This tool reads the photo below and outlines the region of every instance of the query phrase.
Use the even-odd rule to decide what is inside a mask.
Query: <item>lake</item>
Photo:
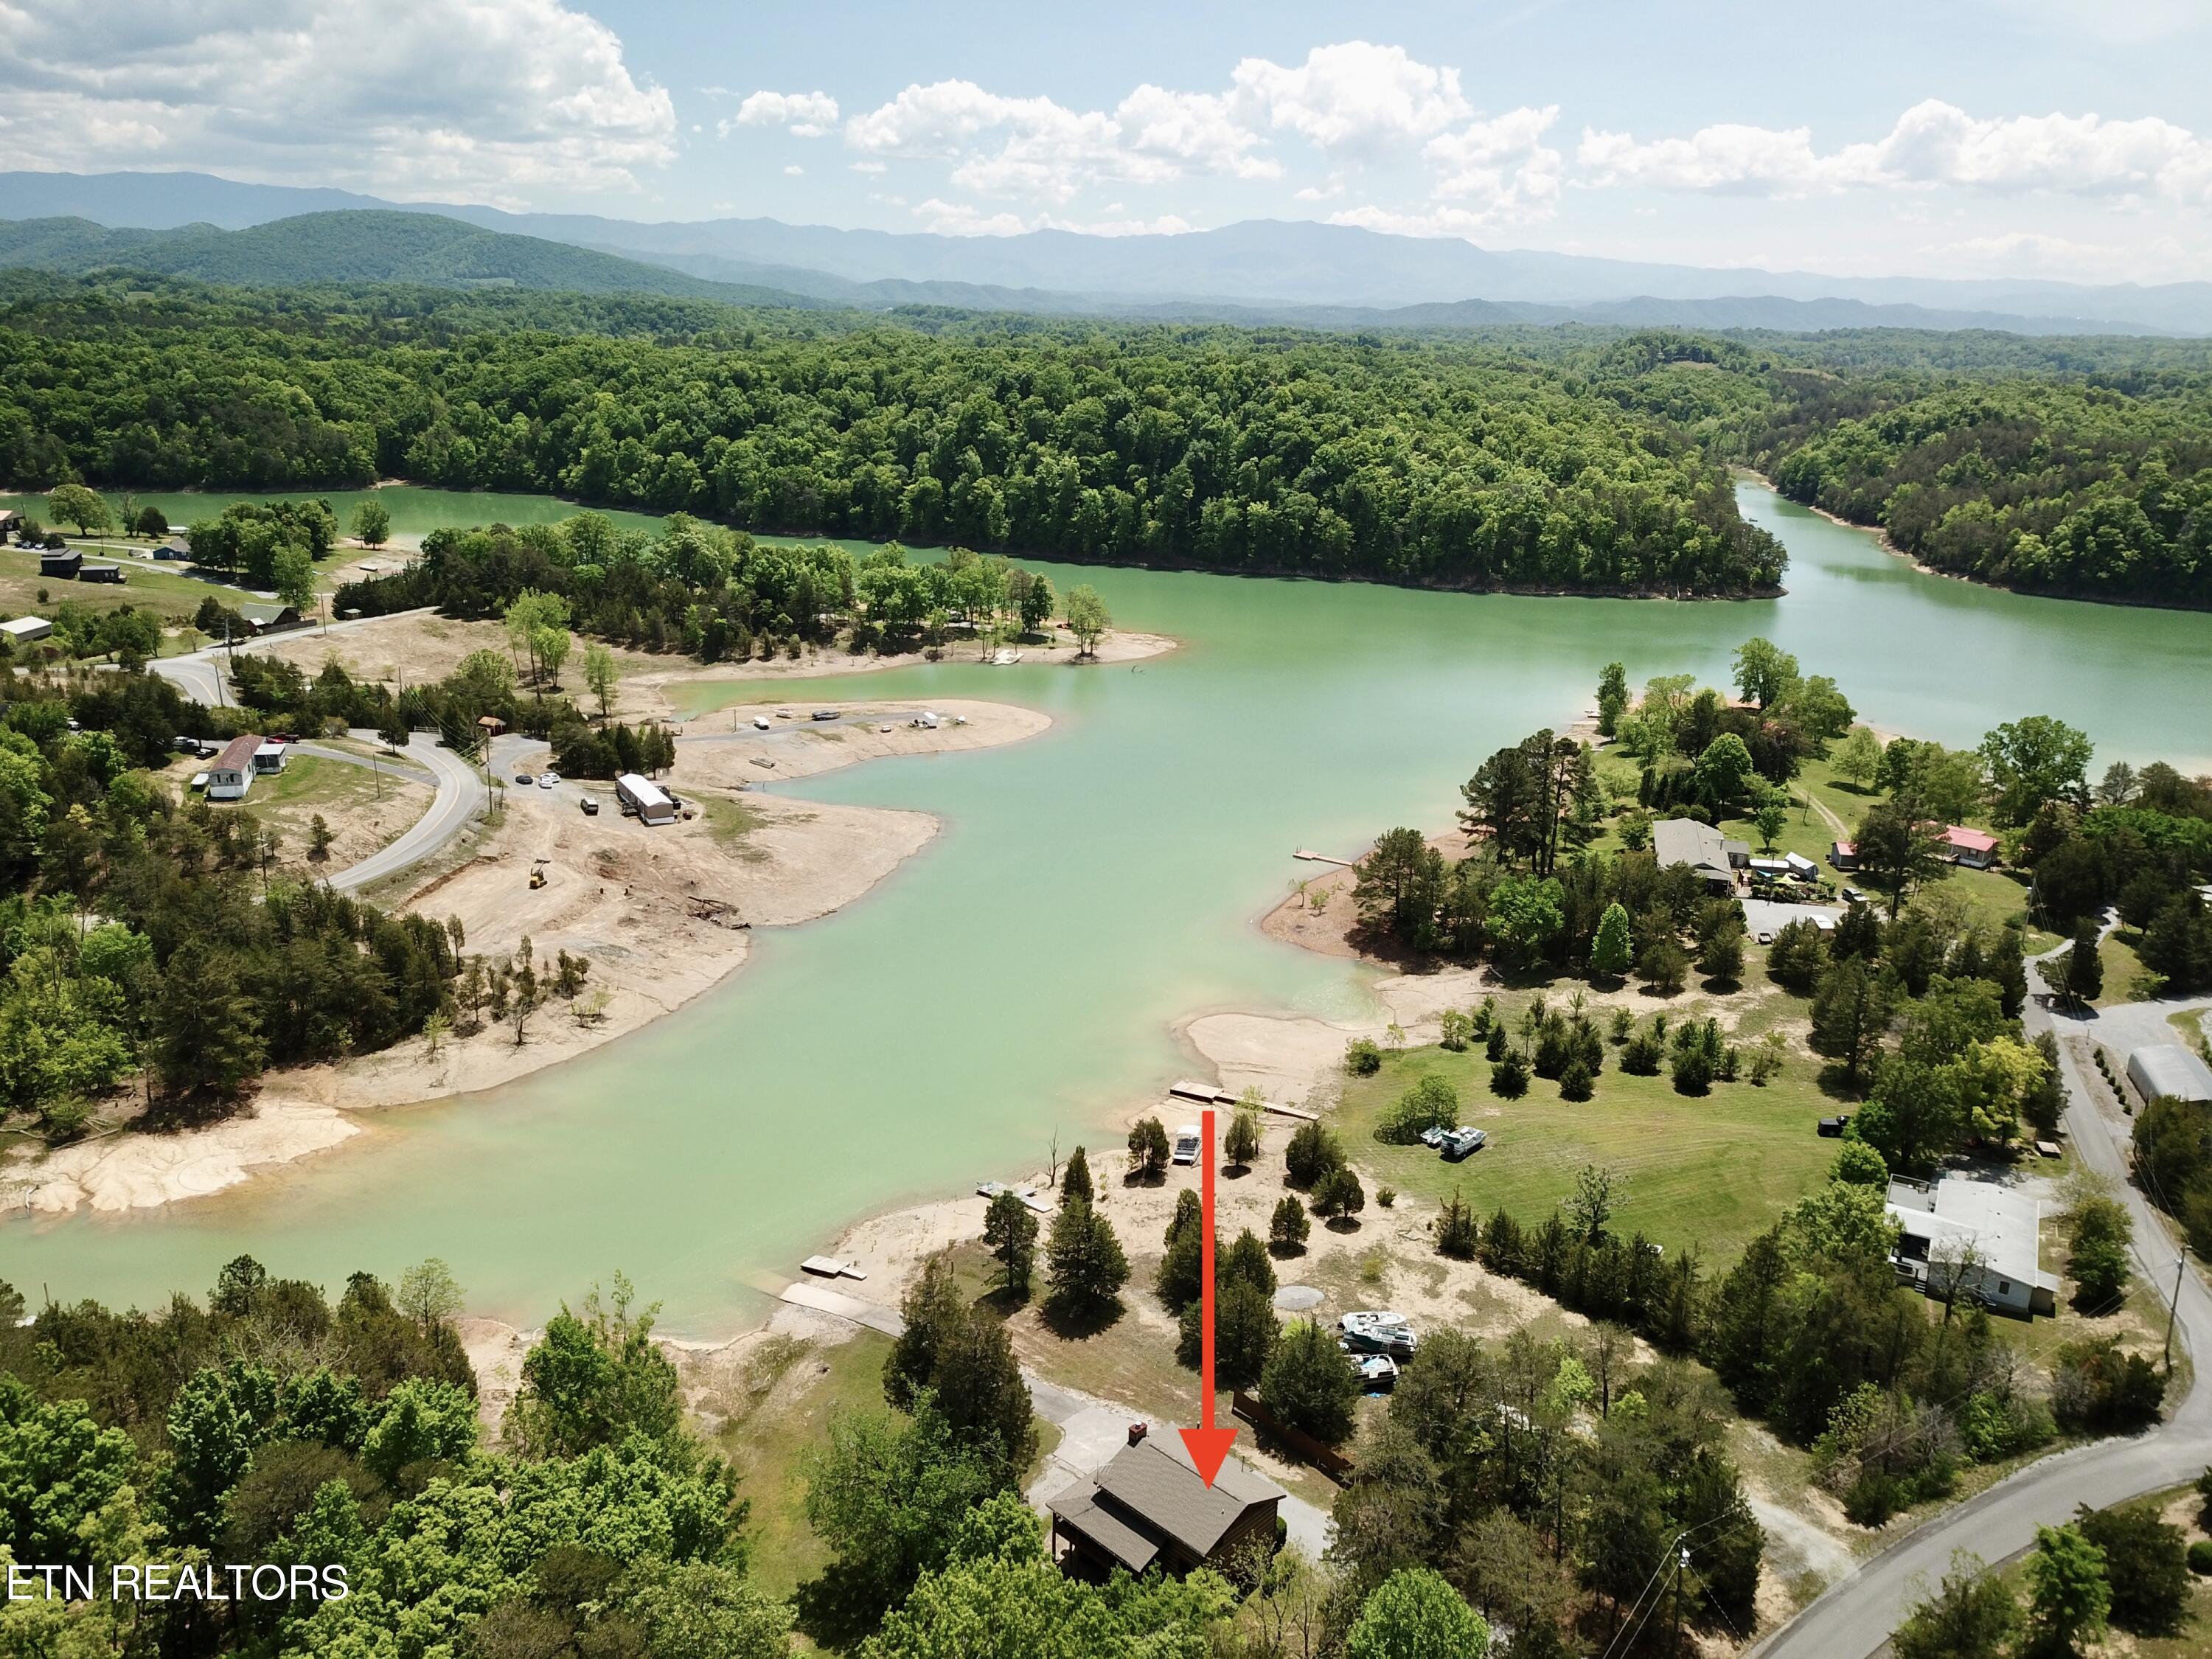
[[[1047,709],[1056,725],[1036,741],[988,752],[884,761],[782,787],[799,797],[924,809],[944,821],[941,836],[858,905],[795,930],[760,930],[745,969],[674,1017],[574,1064],[470,1099],[376,1115],[346,1147],[222,1195],[140,1214],[0,1223],[0,1274],[30,1293],[153,1304],[178,1286],[202,1291],[239,1252],[335,1290],[357,1267],[389,1276],[429,1254],[450,1261],[477,1310],[532,1324],[619,1267],[681,1335],[725,1334],[757,1313],[760,1292],[854,1218],[1042,1162],[1050,1139],[1119,1144],[1108,1124],[1188,1066],[1170,1025],[1207,1007],[1278,1007],[1341,1016],[1368,1006],[1367,970],[1275,944],[1252,925],[1301,872],[1293,848],[1355,852],[1383,827],[1446,823],[1460,784],[1492,749],[1588,707],[1602,664],[1621,659],[1632,681],[1684,671],[1720,684],[1738,642],[1763,634],[1839,683],[1867,720],[1960,744],[2021,714],[2056,714],[2091,732],[2100,757],[2212,767],[2212,616],[2036,599],[1923,574],[1874,543],[1745,483],[1742,507],[1790,547],[1787,597],[1741,605],[1491,596],[1032,563],[1062,586],[1092,581],[1122,625],[1176,635],[1185,648],[1134,666],[945,665],[858,677],[825,696],[998,697]],[[459,522],[520,518],[510,497],[451,496]]]

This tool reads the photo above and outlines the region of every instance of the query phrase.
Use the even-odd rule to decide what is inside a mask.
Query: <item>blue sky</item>
[[[757,216],[846,226],[988,234],[1049,225],[1103,233],[1202,228],[1252,217],[1311,217],[1478,242],[1677,262],[1881,273],[2163,280],[2212,276],[2212,8],[2197,0],[1940,0],[1860,5],[1541,0],[1382,4],[895,5],[837,0],[773,8],[675,0],[208,0],[164,9],[132,0],[24,0],[0,15],[0,167],[196,169],[266,182],[334,185],[383,195],[655,218]]]

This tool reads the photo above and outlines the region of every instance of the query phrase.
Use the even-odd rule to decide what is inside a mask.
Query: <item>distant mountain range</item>
[[[60,270],[125,262],[127,247],[184,263],[149,267],[224,282],[276,283],[307,280],[513,281],[519,286],[641,291],[738,301],[885,307],[907,305],[1324,327],[1442,326],[1561,321],[1796,330],[1876,326],[2007,329],[2014,331],[2212,334],[2212,283],[2090,286],[2037,281],[1868,278],[1646,264],[1553,253],[1486,250],[1457,239],[1418,239],[1306,222],[1255,221],[1175,236],[1098,237],[1052,230],[1000,238],[847,230],[753,218],[647,223],[580,215],[515,214],[471,204],[392,204],[343,191],[243,184],[201,173],[0,173],[0,219],[90,221],[88,230],[174,232],[179,240],[94,245],[80,229],[9,237],[0,259]],[[460,222],[489,234],[482,240],[443,242],[412,228],[387,261],[371,235],[319,228],[380,214]],[[264,231],[261,240],[222,237],[222,232]],[[328,246],[349,237],[360,245],[343,254]]]

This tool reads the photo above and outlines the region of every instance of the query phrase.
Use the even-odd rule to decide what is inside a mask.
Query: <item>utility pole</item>
[[[2169,1316],[2165,1340],[2163,1362],[2165,1370],[2170,1378],[2172,1369],[2172,1350],[2180,1286],[2187,1257],[2188,1248],[2185,1243],[2177,1258],[2174,1283],[2169,1306]]]
[[[1682,1578],[1689,1565],[1689,1553],[1685,1546],[1679,1547],[1674,1588],[1674,1651],[1681,1650],[1683,1630],[1682,1607]]]

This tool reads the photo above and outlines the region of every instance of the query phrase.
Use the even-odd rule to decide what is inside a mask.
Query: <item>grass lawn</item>
[[[829,1557],[805,1520],[804,1468],[808,1459],[827,1444],[830,1421],[838,1410],[878,1410],[884,1406],[881,1376],[891,1340],[878,1333],[863,1329],[844,1342],[825,1346],[795,1340],[771,1341],[756,1357],[750,1377],[758,1404],[740,1407],[714,1437],[716,1449],[730,1458],[750,1507],[744,1530],[752,1549],[750,1577],[767,1595],[781,1597],[820,1571]]]
[[[121,586],[40,577],[38,551],[13,546],[0,549],[0,605],[11,617],[34,613],[51,617],[64,601],[74,601],[100,613],[130,605],[174,621],[188,621],[204,599],[212,596],[228,609],[252,597],[240,589],[200,581],[158,567],[131,562],[126,566],[127,583]],[[102,550],[87,549],[88,555],[98,561]]]
[[[717,844],[735,857],[750,861],[766,859],[768,854],[748,844],[750,832],[767,821],[763,814],[745,802],[719,798],[705,798],[703,801],[708,826]]]
[[[1711,1264],[1727,1264],[1790,1204],[1822,1183],[1837,1146],[1816,1134],[1816,1120],[1838,1108],[1817,1086],[1818,1059],[1794,1050],[1767,1086],[1717,1083],[1704,1098],[1677,1095],[1668,1077],[1638,1078],[1619,1072],[1613,1048],[1591,1102],[1565,1103],[1557,1084],[1537,1078],[1520,1101],[1503,1101],[1488,1089],[1489,1064],[1477,1048],[1459,1054],[1425,1047],[1387,1056],[1379,1074],[1347,1080],[1334,1123],[1352,1159],[1380,1184],[1441,1200],[1456,1188],[1480,1217],[1503,1207],[1531,1224],[1570,1195],[1577,1170],[1591,1163],[1613,1170],[1620,1204],[1613,1224],[1621,1233],[1641,1231],[1670,1250],[1696,1245]],[[1417,1079],[1441,1075],[1460,1091],[1462,1122],[1489,1130],[1490,1145],[1460,1164],[1448,1164],[1424,1147],[1385,1146],[1372,1133],[1385,1111]]]

